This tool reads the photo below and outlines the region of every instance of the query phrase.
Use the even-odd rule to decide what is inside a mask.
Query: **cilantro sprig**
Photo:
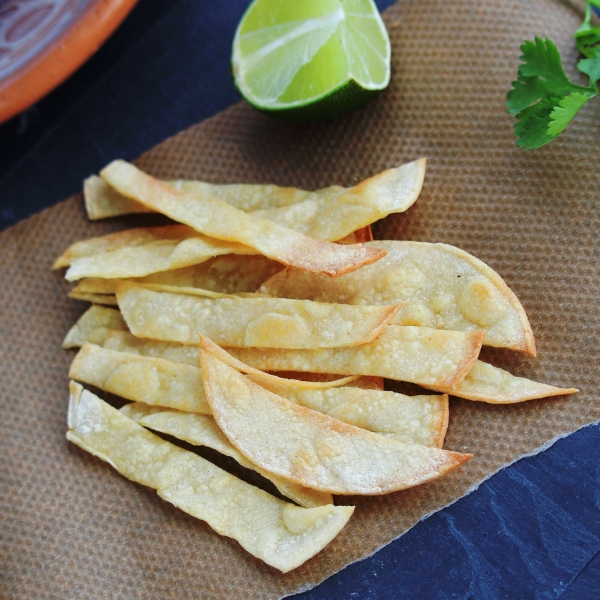
[[[517,146],[527,149],[538,148],[551,141],[559,135],[587,101],[596,96],[600,96],[598,85],[600,77],[600,27],[594,28],[591,24],[591,4],[600,8],[600,0],[587,0],[585,21],[575,35],[576,42],[580,50],[587,58],[580,60],[576,68],[589,77],[589,85],[585,87],[573,83],[565,74],[560,54],[555,44],[550,40],[536,37],[534,42],[526,41],[521,47],[522,55],[517,80],[513,82],[513,88],[507,95],[508,113],[516,115],[517,122],[514,127]]]

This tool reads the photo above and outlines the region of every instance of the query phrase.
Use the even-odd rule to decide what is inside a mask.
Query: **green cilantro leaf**
[[[538,148],[551,141],[555,136],[548,135],[548,128],[550,124],[550,116],[560,101],[560,98],[552,97],[554,98],[546,98],[524,109],[517,114],[517,122],[514,127],[515,134],[517,138],[516,142],[519,147],[525,149],[533,149]]]
[[[511,114],[516,114],[542,99],[547,97],[547,91],[543,81],[536,77],[526,77],[519,74],[517,80],[513,82],[513,89],[507,93],[507,102],[508,112]]]
[[[550,122],[547,131],[547,135],[553,138],[557,136],[562,132],[584,104],[593,96],[588,94],[586,95],[575,92],[561,99],[557,106],[555,106],[550,115]]]
[[[535,42],[527,41],[520,47],[523,54],[519,59],[523,62],[519,67],[519,75],[526,77],[537,77],[542,84],[547,97],[551,95],[558,96],[564,96],[574,91],[580,91],[585,89],[572,83],[564,72],[560,54],[554,43],[550,39],[543,40],[536,36]]]
[[[581,53],[590,58],[600,55],[600,27],[594,27],[591,23],[592,14],[591,7],[593,5],[600,9],[600,0],[586,0],[586,9],[584,21],[575,34],[576,44]]]
[[[578,63],[577,68],[582,72],[590,77],[590,81],[591,85],[595,88],[597,83],[600,78],[600,54],[593,58],[583,59]]]
[[[600,53],[592,58],[581,60],[578,66],[579,70],[590,77],[590,85],[586,87],[579,86],[568,79],[564,71],[559,51],[551,40],[536,37],[535,42],[527,41],[521,46],[522,54],[517,78],[513,83],[513,89],[507,93],[507,107],[510,114],[516,115],[517,122],[514,127],[517,146],[526,149],[539,148],[552,140],[561,133],[585,103],[591,98],[600,94],[596,84],[600,77]],[[596,3],[600,0],[589,0]]]

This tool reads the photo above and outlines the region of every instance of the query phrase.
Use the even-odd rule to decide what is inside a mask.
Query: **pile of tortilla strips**
[[[218,185],[197,181],[159,181],[123,161],[115,161],[85,183],[85,203],[90,220],[155,210],[177,222],[163,227],[132,229],[72,244],[55,263],[55,268],[67,267],[66,279],[78,282],[69,295],[94,303],[65,336],[64,348],[81,347],[71,364],[67,439],[110,464],[125,477],[155,489],[161,497],[235,540],[251,554],[283,572],[293,570],[324,548],[348,522],[355,507],[334,504],[333,495],[380,495],[440,478],[472,457],[442,449],[449,418],[448,394],[475,401],[503,404],[576,392],[520,378],[477,359],[483,343],[535,355],[534,337],[522,305],[498,274],[470,254],[449,245],[402,241],[373,241],[369,224],[392,213],[403,212],[415,202],[424,183],[424,158],[374,176],[352,188],[334,186],[313,192],[270,185]],[[280,493],[278,497],[242,480],[192,452],[166,440],[150,430],[222,453],[271,481]],[[384,378],[416,384],[425,389],[423,395],[409,396],[384,390]],[[79,383],[131,400],[118,410]]]

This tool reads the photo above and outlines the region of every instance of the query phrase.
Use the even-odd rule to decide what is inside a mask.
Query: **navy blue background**
[[[83,177],[95,172],[115,157],[131,159],[167,137],[226,108],[240,99],[229,76],[230,47],[235,27],[249,1],[142,0],[108,43],[77,73],[45,99],[0,128],[0,230],[79,191]],[[405,598],[414,599],[548,599],[575,600],[600,599],[600,426],[590,426],[570,436],[539,455],[522,460],[485,482],[477,491],[432,516],[369,559],[353,565],[298,598],[315,600],[352,598],[363,599]],[[382,11],[393,2],[381,0],[376,2]]]

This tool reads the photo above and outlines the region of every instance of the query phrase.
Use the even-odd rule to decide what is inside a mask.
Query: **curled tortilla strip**
[[[178,287],[198,288],[225,294],[237,294],[247,292],[255,292],[263,282],[282,269],[282,264],[260,255],[246,255],[230,254],[213,258],[203,263],[184,268],[154,273],[144,277],[131,279],[136,283],[147,284],[157,284]],[[74,289],[81,293],[102,294],[116,294],[116,279],[87,278],[79,281]]]
[[[172,363],[164,359],[138,356],[133,354],[116,351],[85,343],[72,362],[69,373],[70,378],[99,388],[127,399],[184,411],[202,414],[212,414],[201,385],[202,375],[201,368],[179,363]]]
[[[139,337],[197,345],[201,333],[221,345],[236,347],[301,348],[328,348],[362,344],[373,340],[386,326],[399,310],[400,306],[382,306],[376,307],[341,305],[264,297],[247,297],[205,298],[192,295],[157,291],[131,282],[121,281],[117,286],[117,299],[122,313],[132,333]]]
[[[469,400],[480,401],[495,404],[510,404],[529,400],[562,395],[568,395],[580,391],[574,388],[564,389],[514,376],[508,372],[484,362],[477,360],[459,386],[453,389],[440,386],[424,386],[442,392],[446,392],[452,395]]]
[[[111,330],[126,330],[127,326],[120,312],[114,309],[98,306],[92,306],[85,312],[71,328],[63,340],[62,347],[66,349],[76,347],[80,347],[86,342],[88,342],[99,345],[103,344]]]
[[[114,331],[107,336],[104,347],[109,350],[113,350],[119,353],[133,354],[141,357],[158,358],[164,359],[170,362],[199,367],[199,346],[184,345],[176,343],[137,338],[128,332]],[[218,350],[224,354],[233,366],[250,374],[255,378],[261,380],[265,379],[274,381],[277,385],[288,385],[292,387],[322,389],[346,385],[365,379],[357,375],[337,378],[308,377],[299,379],[289,378],[283,378],[249,367],[238,361],[215,345]]]
[[[117,300],[115,295],[101,294],[87,293],[79,291],[74,289],[69,292],[69,297],[73,299],[85,301],[90,302],[95,305],[112,306],[118,306]]]
[[[174,342],[164,342],[136,337],[128,331],[115,330],[108,333],[102,346],[120,352],[127,352],[138,355],[165,359],[177,363],[188,364],[194,366],[199,366],[199,346],[184,345]],[[363,389],[384,390],[383,377],[359,376],[344,377],[340,375],[293,372],[277,373],[277,375],[267,374],[255,369],[251,369],[246,366],[248,372],[259,378],[267,377],[272,378],[277,385],[282,385],[281,378],[285,382],[291,380],[289,384],[293,387],[303,384],[301,388],[320,389],[327,389],[332,386],[349,385]],[[243,367],[243,363],[238,364]]]
[[[241,210],[269,220],[314,238],[332,241],[339,240],[364,227],[390,214],[405,211],[415,202],[422,188],[427,160],[423,158],[393,169],[390,169],[372,177],[351,188],[335,186],[312,192],[269,185],[216,185],[199,182],[173,181],[170,185],[195,197],[197,202],[207,199],[218,199]],[[134,212],[146,212],[151,208],[120,194],[105,181],[97,177],[93,177],[85,182],[84,191],[86,206],[90,220]]]
[[[53,269],[69,266],[73,260],[110,252],[129,247],[139,247],[157,242],[174,241],[180,241],[199,235],[192,229],[183,225],[171,225],[162,227],[142,228],[136,228],[101,236],[78,241],[68,247],[53,265]]]
[[[355,426],[406,443],[412,443],[441,448],[447,430],[449,414],[448,395],[424,395],[411,397],[390,391],[382,391],[349,386],[324,390],[295,388],[279,385],[271,381],[261,381],[260,385],[268,390],[297,404]]]
[[[130,199],[123,196],[105,182],[101,177],[93,175],[84,180],[84,187],[83,192],[86,211],[90,220],[97,220],[127,214],[147,213],[152,211],[146,207]]]
[[[216,256],[234,254],[256,254],[252,248],[233,242],[226,242],[197,234],[182,240],[167,240],[152,242],[144,245],[120,248],[112,251],[73,259],[65,275],[66,279],[70,281],[91,277],[110,279],[142,277],[155,273],[200,264]]]
[[[265,218],[314,238],[325,240],[339,240],[357,230],[391,214],[405,211],[416,201],[422,189],[427,161],[423,158],[394,169],[390,169],[372,177],[349,189],[343,189],[336,195],[329,197],[317,193],[303,201],[290,206],[254,212],[253,215]]]
[[[71,291],[70,294],[88,294],[111,295],[116,295],[116,282],[119,280],[111,279],[107,279],[92,277],[90,278],[85,278],[79,281]]]
[[[281,493],[301,506],[308,508],[333,504],[333,499],[331,494],[316,491],[289,482],[271,474],[258,467],[246,459],[229,441],[219,428],[215,421],[211,416],[188,413],[160,407],[154,407],[143,403],[136,402],[125,405],[119,411],[143,426],[166,434],[194,445],[209,447],[237,461],[241,466],[255,471],[271,481]]]
[[[141,338],[138,338],[128,331],[117,331],[110,331],[103,344],[103,347],[120,352],[125,352],[142,356],[165,359],[171,362],[185,364],[197,367],[199,366],[199,346],[186,345],[174,342],[166,342]]]
[[[415,444],[405,444],[359,428],[293,403],[265,389],[219,359],[202,345],[201,362],[204,389],[217,423],[233,445],[251,461],[268,471],[310,488],[340,494],[379,495],[414,486],[439,477],[468,460],[471,456]]]
[[[280,378],[284,378],[305,381],[332,381],[341,378],[341,375],[300,372],[283,371],[276,374]],[[363,389],[384,390],[384,381],[382,377],[366,376],[362,376],[347,384],[356,387]]]
[[[222,240],[244,244],[257,250],[262,254],[290,266],[336,277],[377,261],[385,255],[384,250],[356,245],[349,246],[336,244],[308,237],[291,229],[279,225],[269,220],[246,213],[220,200],[209,197],[200,199],[188,193],[178,190],[151,177],[125,161],[114,161],[101,172],[101,177],[122,194],[197,230],[201,233]],[[358,227],[352,227],[347,233],[354,231]]]
[[[258,348],[228,348],[229,352],[243,363],[264,371],[301,371],[329,373],[339,373],[345,375],[370,375],[414,383],[427,387],[442,386],[452,389],[459,385],[477,358],[485,332],[466,333],[408,326],[388,325],[382,333],[372,342],[353,347],[312,350],[297,350]]]
[[[535,355],[535,342],[529,321],[519,300],[497,273],[484,263],[460,249],[444,244],[387,240],[370,242],[366,246],[379,248],[387,251],[386,257],[374,264],[335,280],[293,269],[284,270],[263,284],[259,290],[275,296],[328,302],[376,305],[402,301],[405,305],[393,322],[402,325],[413,325],[460,331],[486,330],[485,345],[504,347]]]
[[[145,429],[77,384],[71,383],[71,394],[69,405],[67,439],[106,462],[127,478],[157,490],[159,496],[189,514],[205,521],[218,533],[235,539],[251,554],[283,572],[296,568],[321,550],[338,534],[352,514],[354,507],[328,505],[314,508],[301,508],[283,501],[237,478],[195,454],[177,447]]]

